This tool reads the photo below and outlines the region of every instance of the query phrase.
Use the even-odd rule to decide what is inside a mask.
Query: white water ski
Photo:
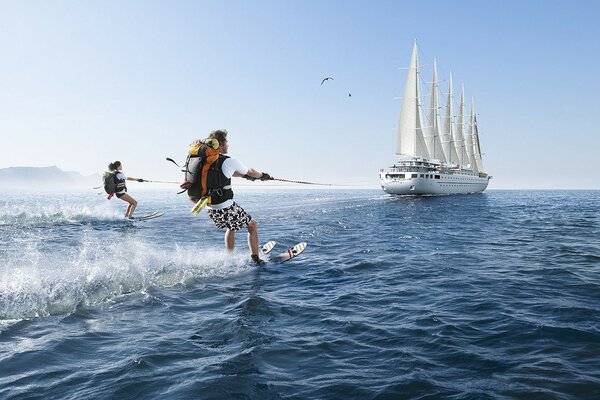
[[[307,246],[307,243],[301,242],[292,247],[288,248],[288,250],[279,254],[278,256],[271,259],[271,262],[278,263],[286,262],[291,259],[296,257],[302,253]]]
[[[145,221],[163,216],[164,214],[164,212],[155,211],[155,212],[145,215],[133,217],[127,220],[132,221]]]
[[[266,255],[267,254],[273,249],[276,244],[276,242],[274,241],[268,241],[268,242],[262,245],[261,248],[262,252]]]

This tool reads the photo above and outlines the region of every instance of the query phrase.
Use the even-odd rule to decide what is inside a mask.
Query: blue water
[[[132,192],[139,201],[139,213],[162,210],[166,216],[147,222],[128,223],[121,219],[126,203],[94,194],[3,193],[0,207],[0,399],[161,398],[248,399],[600,399],[600,191],[488,191],[483,194],[395,199],[379,191],[244,191],[236,193],[237,201],[259,221],[261,242],[271,239],[279,241],[273,255],[302,240],[309,243],[303,255],[287,263],[256,267],[249,262],[245,234],[238,233],[235,255],[224,255],[222,232],[213,227],[204,211],[198,218],[189,214],[191,203],[169,191]]]

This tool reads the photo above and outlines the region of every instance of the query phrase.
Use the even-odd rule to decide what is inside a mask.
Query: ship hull
[[[481,177],[476,174],[472,174],[440,172],[437,171],[434,173],[417,174],[417,177],[398,178],[385,172],[380,173],[380,181],[382,189],[388,194],[401,195],[437,195],[460,194],[478,193],[482,192],[487,188],[489,181],[489,177]],[[413,175],[409,173],[404,175]]]

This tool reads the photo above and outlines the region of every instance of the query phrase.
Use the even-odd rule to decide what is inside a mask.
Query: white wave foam
[[[180,284],[188,285],[199,279],[237,274],[250,269],[247,255],[237,254],[227,255],[222,248],[202,249],[195,246],[176,247],[159,251],[138,238],[128,236],[105,241],[85,233],[81,244],[69,250],[52,252],[44,251],[33,245],[16,254],[9,255],[7,261],[0,265],[0,321],[27,319],[52,315],[62,315],[72,313],[78,306],[98,304],[128,293],[142,293],[153,287],[168,287]]]
[[[7,202],[0,209],[0,225],[25,225],[45,223],[71,223],[84,222],[95,219],[107,220],[122,219],[122,214],[108,202],[85,205],[77,204],[72,201],[55,201],[44,203],[40,198],[26,202],[12,203]]]
[[[3,330],[5,330],[9,327],[21,321],[20,319],[8,319],[4,320],[0,319],[0,332],[1,334]]]

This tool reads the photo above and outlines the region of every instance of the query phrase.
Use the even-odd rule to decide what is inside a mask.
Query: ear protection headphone
[[[204,140],[204,143],[208,146],[216,150],[218,150],[219,146],[219,141],[215,138],[208,138]]]

